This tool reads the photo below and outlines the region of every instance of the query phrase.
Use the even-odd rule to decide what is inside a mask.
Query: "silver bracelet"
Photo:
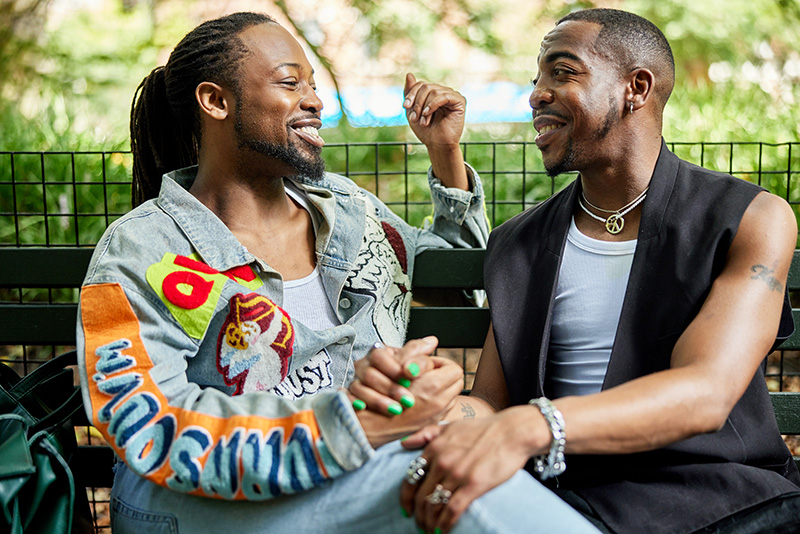
[[[530,400],[529,404],[537,406],[547,422],[552,434],[552,439],[550,447],[549,454],[534,457],[535,469],[540,479],[543,480],[560,475],[565,471],[566,467],[564,454],[566,439],[564,419],[561,413],[551,401],[545,397]]]

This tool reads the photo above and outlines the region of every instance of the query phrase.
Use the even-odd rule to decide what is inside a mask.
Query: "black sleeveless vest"
[[[578,492],[616,533],[690,533],[749,506],[800,488],[800,476],[777,428],[762,370],[758,371],[721,431],[699,435],[664,448],[643,453],[607,456],[567,455],[567,471],[557,479],[558,487]],[[741,179],[697,167],[678,158],[663,145],[643,207],[637,245],[603,390],[669,367],[674,343],[699,311],[722,267],[744,211],[762,189]],[[556,195],[496,228],[489,238],[484,273],[495,338],[512,404],[525,404],[532,398],[542,396],[553,300],[567,232],[580,189],[578,179]],[[791,334],[793,325],[787,293],[776,345]]]

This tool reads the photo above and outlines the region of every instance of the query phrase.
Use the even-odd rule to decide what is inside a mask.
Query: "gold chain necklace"
[[[581,198],[579,198],[579,205],[585,212],[593,218],[605,224],[606,231],[613,235],[619,234],[622,230],[624,226],[624,216],[636,207],[644,200],[649,189],[649,185],[640,195],[628,204],[617,210],[608,210],[597,207],[587,200],[583,191],[581,191]],[[584,201],[594,209],[601,212],[610,214],[607,218],[603,218],[593,213],[584,205]]]

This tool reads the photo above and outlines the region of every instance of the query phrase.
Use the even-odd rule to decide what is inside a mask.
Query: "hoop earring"
[[[633,114],[634,110],[634,105],[633,101],[629,101],[628,103],[629,109],[629,114]]]

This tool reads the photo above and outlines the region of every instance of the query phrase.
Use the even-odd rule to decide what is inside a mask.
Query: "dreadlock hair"
[[[241,60],[248,52],[237,34],[254,25],[278,23],[267,15],[245,12],[240,12],[202,23],[183,38],[172,52],[166,65],[154,69],[141,83],[135,93],[131,107],[130,128],[133,159],[132,202],[133,207],[158,196],[162,174],[197,163],[200,143],[200,116],[195,94],[196,87],[205,80],[229,87],[238,95],[237,71]]]
[[[601,29],[593,45],[597,51],[616,63],[621,72],[626,73],[638,68],[644,67],[652,71],[661,83],[656,85],[656,95],[662,109],[665,105],[673,89],[675,78],[675,65],[672,50],[665,36],[653,23],[642,17],[629,12],[614,9],[597,8],[574,11],[558,21],[557,25],[570,20],[590,22],[600,25]]]

